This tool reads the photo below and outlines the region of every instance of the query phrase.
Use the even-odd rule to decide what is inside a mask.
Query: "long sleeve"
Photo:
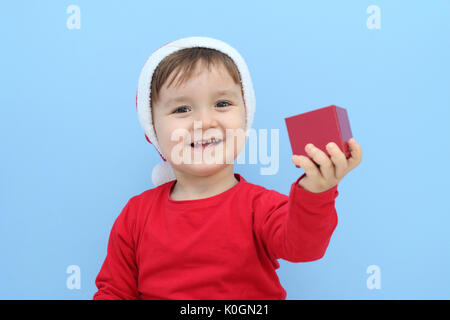
[[[325,253],[332,235],[337,225],[337,213],[335,207],[335,199],[338,195],[337,186],[321,193],[313,193],[306,190],[301,187],[298,182],[305,174],[300,177],[292,184],[289,195],[288,200],[278,198],[274,200],[271,209],[264,218],[261,229],[263,241],[273,259],[281,258],[291,262],[305,262],[317,260],[323,257]]]
[[[111,230],[107,250],[107,254],[100,271],[95,282],[98,290],[93,297],[94,300],[127,300],[138,299],[137,281],[138,273],[135,256],[135,247],[133,237],[135,225],[134,213],[130,204],[130,200],[115,221]]]

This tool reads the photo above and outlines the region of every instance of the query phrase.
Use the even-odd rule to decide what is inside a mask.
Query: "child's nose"
[[[198,112],[198,114],[196,118],[196,121],[201,123],[201,125],[203,128],[207,128],[213,126],[217,126],[218,122],[217,121],[216,116],[214,113],[214,111],[211,111],[206,108]]]

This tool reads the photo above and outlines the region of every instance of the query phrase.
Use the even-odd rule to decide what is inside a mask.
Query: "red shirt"
[[[291,186],[289,196],[248,182],[240,175],[234,173],[238,183],[231,188],[217,195],[202,199],[174,201],[168,196],[176,181],[175,180],[146,191],[130,199],[116,220],[111,231],[105,260],[95,282],[98,289],[93,299],[152,299],[177,300],[286,299],[286,292],[281,285],[275,270],[279,268],[278,258],[293,262],[306,262],[320,259],[324,254],[337,223],[337,215],[334,202],[338,195],[337,186],[321,193],[312,193],[297,185],[302,176]]]

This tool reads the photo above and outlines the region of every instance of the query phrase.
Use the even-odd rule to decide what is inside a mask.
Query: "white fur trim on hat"
[[[168,161],[162,161],[155,166],[152,171],[152,181],[155,186],[158,186],[170,181],[175,180],[176,178],[172,167]]]
[[[151,82],[154,72],[161,61],[166,57],[176,51],[187,48],[196,47],[204,47],[218,50],[228,55],[235,63],[239,71],[244,95],[244,99],[246,110],[246,136],[248,136],[254,118],[255,106],[255,97],[252,83],[249,71],[247,65],[241,55],[232,47],[223,41],[212,38],[195,36],[180,39],[167,43],[151,54],[144,65],[139,77],[136,101],[136,105],[139,121],[148,139],[155,147],[160,154],[164,156],[156,138],[156,135],[152,121],[150,93],[151,93]],[[171,175],[170,170],[173,174],[173,169],[168,161],[166,161],[165,168],[169,167],[172,169],[159,172],[155,172],[155,170],[163,170],[161,165],[154,168],[152,175],[159,178],[153,182],[156,186],[175,179],[175,174]]]

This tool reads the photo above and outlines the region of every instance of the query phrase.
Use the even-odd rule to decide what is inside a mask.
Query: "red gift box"
[[[348,144],[348,140],[352,138],[352,134],[346,109],[333,105],[325,107],[308,112],[286,118],[285,120],[293,154],[306,156],[312,160],[305,150],[305,146],[310,142],[330,156],[326,149],[326,145],[330,142],[334,142],[342,150],[348,159],[351,156]]]

